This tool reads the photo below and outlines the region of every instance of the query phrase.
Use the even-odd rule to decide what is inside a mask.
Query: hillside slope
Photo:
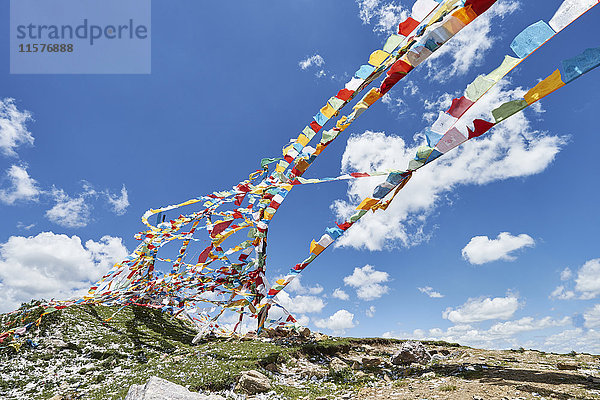
[[[270,337],[248,340],[211,338],[195,345],[191,343],[196,333],[193,327],[158,311],[136,306],[123,308],[109,323],[103,321],[119,310],[114,307],[90,306],[75,306],[45,316],[39,328],[12,343],[0,343],[0,399],[48,399],[59,394],[64,399],[123,399],[131,384],[143,384],[151,376],[157,376],[187,387],[193,391],[216,391],[233,398],[245,398],[231,391],[242,371],[255,369],[268,376],[272,383],[273,391],[265,397],[283,399],[318,398],[408,399],[421,398],[456,399],[548,398],[563,399],[600,399],[600,357],[580,354],[558,355],[526,350],[500,351],[479,350],[442,342],[426,343],[427,359],[419,363],[391,363],[390,359],[402,346],[402,341],[386,339],[329,338],[324,335],[313,335],[308,338],[279,331],[268,332]],[[17,316],[1,316],[0,330],[5,330]]]

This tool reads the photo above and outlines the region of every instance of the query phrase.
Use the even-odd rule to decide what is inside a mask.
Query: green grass
[[[28,331],[27,336],[40,344],[36,350],[24,345],[18,353],[11,347],[0,347],[0,373],[5,373],[12,377],[0,381],[0,398],[5,398],[10,389],[36,384],[24,397],[35,399],[47,399],[57,394],[96,400],[122,399],[132,384],[143,384],[152,376],[157,376],[187,387],[194,391],[218,391],[231,389],[242,371],[256,369],[267,374],[263,367],[272,363],[293,365],[300,356],[320,361],[338,353],[347,352],[364,344],[395,343],[400,341],[375,338],[360,339],[348,338],[330,338],[325,341],[279,345],[273,342],[229,340],[214,338],[195,344],[191,343],[196,334],[194,327],[159,311],[137,306],[123,308],[85,305],[69,307],[63,310],[46,315],[39,328]],[[324,384],[307,382],[302,389],[274,384],[274,390],[289,399],[304,398],[312,399],[321,396],[334,396],[341,390],[356,390],[374,379],[372,373],[359,376],[350,368],[338,373],[329,371]],[[19,314],[10,316],[0,315],[0,331],[35,321],[43,310],[34,303],[27,305],[32,311],[24,318]],[[65,374],[61,377],[47,372],[52,365]],[[29,364],[28,371],[19,371],[18,364]],[[59,388],[65,382],[74,384],[70,389]]]

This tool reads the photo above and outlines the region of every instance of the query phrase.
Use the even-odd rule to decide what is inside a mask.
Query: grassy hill
[[[396,399],[432,398],[457,400],[474,398],[493,399],[600,399],[600,356],[573,353],[561,355],[523,349],[498,351],[474,349],[444,342],[424,342],[432,360],[425,364],[395,365],[389,359],[401,346],[403,341],[377,338],[363,339],[319,336],[281,335],[271,331],[269,336],[250,340],[210,338],[196,344],[191,343],[197,331],[193,327],[158,311],[136,306],[126,307],[118,312],[116,307],[92,306],[75,306],[44,316],[41,325],[15,341],[0,343],[0,399],[49,399],[59,394],[64,399],[123,399],[131,384],[143,384],[153,375],[201,392],[218,392],[228,398],[245,398],[231,391],[241,372],[254,369],[268,376],[274,391],[267,396],[272,399],[315,399],[319,398]],[[41,310],[22,320],[20,314],[0,315],[0,332],[37,320]],[[104,320],[114,315],[109,323]]]

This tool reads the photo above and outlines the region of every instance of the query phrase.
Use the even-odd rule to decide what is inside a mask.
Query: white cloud
[[[486,298],[469,298],[467,302],[461,306],[455,309],[451,308],[447,308],[442,314],[443,318],[447,319],[456,324],[465,324],[495,319],[509,319],[516,312],[519,307],[519,301],[516,295],[509,293],[506,297]]]
[[[343,334],[346,329],[354,328],[355,324],[353,319],[355,315],[344,309],[342,309],[325,319],[315,320],[315,326],[322,329],[326,328],[331,330],[338,334]]]
[[[315,286],[311,287],[304,286],[301,281],[301,276],[299,275],[286,286],[286,291],[293,293],[302,294],[318,295],[318,294],[322,293],[324,289],[321,285],[317,284]],[[281,278],[282,277],[277,277],[276,280]]]
[[[453,190],[460,185],[484,184],[516,177],[523,177],[539,173],[546,169],[566,142],[566,138],[541,133],[531,129],[529,121],[522,112],[510,118],[484,136],[467,142],[432,163],[419,170],[386,210],[368,214],[355,224],[336,242],[336,246],[346,246],[375,250],[402,245],[408,247],[415,245],[429,237],[424,231],[424,225],[428,217],[444,198],[444,194]],[[380,170],[405,168],[414,157],[417,147],[424,143],[420,140],[408,145],[402,137],[367,131],[360,135],[354,135],[349,138],[340,168],[343,172]],[[525,90],[518,88],[508,90],[506,81],[501,81],[462,117],[464,121],[471,121],[476,118],[490,118],[489,111],[505,102],[524,96]],[[344,219],[353,214],[356,206],[363,198],[371,196],[374,188],[382,179],[372,178],[350,182],[348,188],[348,200],[336,200],[332,206],[337,218]],[[465,124],[460,122],[456,125],[460,128]]]
[[[409,12],[401,6],[392,2],[388,3],[382,2],[379,0],[356,0],[359,10],[359,17],[364,25],[373,25],[373,32],[384,34],[395,34],[398,30],[398,24],[404,20],[409,16]]]
[[[288,311],[292,314],[299,314],[320,313],[325,305],[324,301],[318,297],[307,295],[298,295],[293,297],[284,291],[280,291],[276,297],[276,301]]]
[[[514,236],[507,232],[501,232],[496,239],[490,239],[486,236],[479,236],[473,237],[470,241],[462,250],[462,254],[463,258],[472,264],[478,265],[499,260],[512,261],[516,259],[511,253],[516,250],[526,247],[533,247],[535,244],[535,240],[526,234],[522,234]]]
[[[577,328],[573,329],[568,329],[564,331],[546,338],[544,345],[547,350],[559,353],[566,353],[575,350],[579,352],[585,352],[593,354],[597,354],[600,353],[600,332],[593,329],[585,330],[581,328]]]
[[[44,232],[34,236],[25,237],[19,236],[11,236],[8,241],[0,245],[0,300],[0,312],[7,312],[18,307],[21,302],[42,298],[49,300],[51,298],[63,299],[82,294],[106,272],[115,263],[125,258],[128,253],[120,238],[105,236],[98,241],[88,240],[84,245],[78,236],[70,236],[49,232]]]
[[[532,317],[524,317],[520,319],[493,324],[489,329],[483,329],[466,324],[461,324],[450,327],[445,330],[435,328],[427,330],[421,329],[417,329],[410,333],[397,334],[393,332],[386,332],[381,336],[390,338],[397,337],[404,339],[433,340],[442,340],[450,342],[456,342],[464,345],[482,348],[493,349],[500,349],[520,347],[523,343],[518,335],[529,332],[540,331],[551,328],[569,325],[572,320],[568,317],[557,319],[547,317],[536,319]]]
[[[34,141],[32,134],[27,129],[26,124],[31,118],[31,114],[27,111],[19,111],[14,104],[14,99],[8,98],[0,100],[0,151],[8,156],[17,156],[15,149],[21,145],[25,144],[32,145]]]
[[[344,283],[347,285],[355,288],[359,298],[367,301],[379,298],[389,291],[389,287],[382,284],[389,281],[389,275],[387,272],[375,270],[372,265],[366,265],[361,268],[357,267],[354,269],[353,274],[344,278]]]
[[[10,187],[7,189],[0,189],[0,201],[6,204],[11,205],[18,201],[38,201],[38,196],[40,195],[41,191],[38,186],[36,180],[30,177],[25,167],[14,165],[12,165],[8,170],[6,174],[8,179],[10,182]]]
[[[600,327],[600,304],[596,304],[591,308],[585,311],[583,315],[584,319],[584,323],[585,327],[590,328],[595,328]]]
[[[429,76],[439,81],[446,81],[453,77],[466,74],[471,68],[480,65],[486,57],[487,53],[493,46],[497,33],[492,31],[492,26],[502,26],[499,20],[518,10],[520,3],[516,0],[499,0],[491,8],[462,30],[430,57],[428,61]]]
[[[335,298],[342,300],[349,300],[349,296],[345,291],[340,288],[336,288],[333,293],[332,296]]]
[[[318,54],[314,54],[316,55],[310,56],[299,62],[299,65],[302,70],[305,70],[312,66],[321,67],[325,62],[322,56]]]
[[[575,289],[583,294],[580,295],[582,299],[592,299],[600,295],[600,258],[596,258],[588,261],[581,267],[575,280],[576,284]]]
[[[594,307],[587,309],[583,314],[584,324],[586,328],[596,328],[600,327],[600,304],[596,304]]]
[[[16,225],[16,226],[18,229],[29,230],[36,226],[36,223],[26,224],[20,221],[18,221]]]
[[[570,279],[572,277],[572,273],[571,269],[567,267],[561,272],[560,277],[561,281],[565,281]]]
[[[386,105],[390,111],[399,115],[405,114],[408,110],[408,107],[403,99],[399,97],[392,97],[388,91],[382,98],[382,103]]]
[[[124,184],[122,187],[120,196],[118,195],[112,194],[107,190],[103,193],[106,195],[108,203],[109,203],[113,211],[118,215],[123,215],[126,211],[127,208],[130,204],[128,198],[128,193]]]
[[[575,293],[573,291],[567,290],[566,291],[565,286],[561,285],[557,286],[555,290],[551,293],[550,298],[555,298],[561,300],[566,300],[571,299],[575,297]]]
[[[418,289],[420,292],[425,294],[432,298],[441,298],[445,296],[440,293],[435,291],[434,291],[432,287],[428,286],[424,287],[418,287]]]
[[[91,220],[91,205],[87,203],[87,197],[96,193],[85,191],[77,197],[73,198],[64,192],[64,190],[53,187],[52,191],[52,195],[56,203],[52,208],[46,211],[45,215],[50,221],[64,227],[73,228],[86,227]]]
[[[375,306],[371,305],[365,312],[366,316],[371,318],[374,317],[376,310]]]

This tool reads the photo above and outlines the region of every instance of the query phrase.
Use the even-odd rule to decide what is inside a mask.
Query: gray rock
[[[242,372],[242,373],[236,386],[236,390],[244,392],[250,394],[254,394],[271,391],[271,385],[269,380],[266,376],[255,370]]]
[[[336,357],[334,357],[331,361],[329,366],[334,372],[338,372],[348,367],[348,366],[345,362],[340,359]]]
[[[226,400],[222,397],[217,395],[206,395],[189,391],[188,389],[184,387],[158,377],[151,377],[145,385],[132,385],[129,390],[124,400]]]
[[[414,363],[427,364],[431,359],[431,355],[427,351],[421,342],[409,341],[402,344],[402,346],[398,352],[392,356],[391,360],[392,364],[397,365],[408,365]]]
[[[371,368],[375,368],[380,367],[383,362],[380,358],[376,357],[363,357],[362,359],[362,363],[364,367]]]
[[[558,362],[557,367],[559,370],[576,370],[579,368],[579,364],[573,363],[559,363]]]

